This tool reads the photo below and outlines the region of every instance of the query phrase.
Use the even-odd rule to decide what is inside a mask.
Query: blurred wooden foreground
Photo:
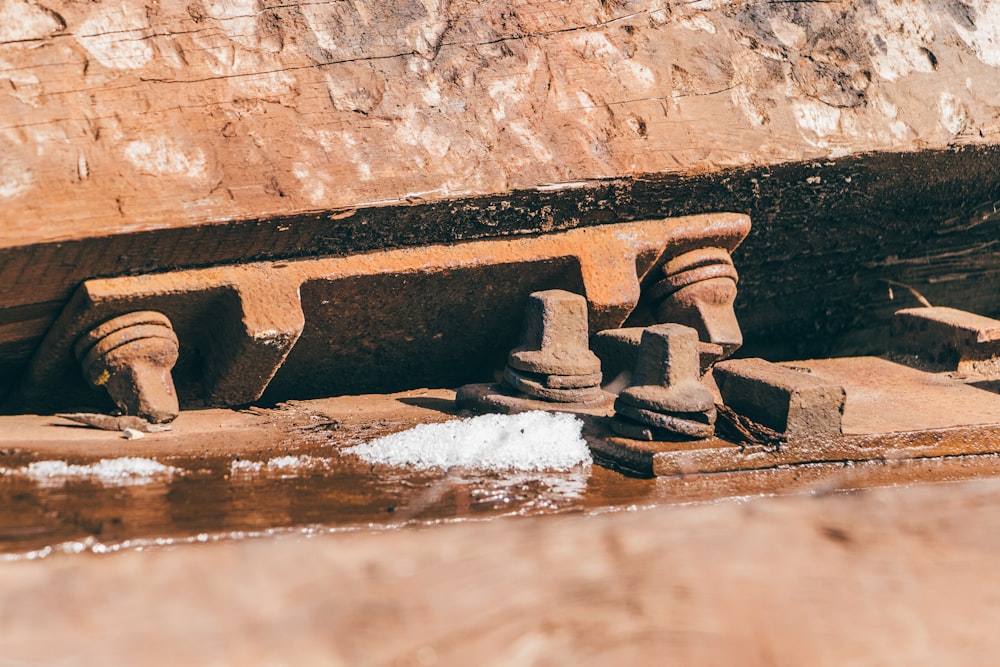
[[[105,555],[54,556],[46,560],[0,564],[0,645],[4,664],[299,664],[529,665],[644,664],[731,665],[988,664],[1000,648],[993,624],[1000,607],[995,555],[1000,545],[1000,480],[879,490],[851,495],[802,496],[580,516],[498,520],[400,531],[260,539]]]

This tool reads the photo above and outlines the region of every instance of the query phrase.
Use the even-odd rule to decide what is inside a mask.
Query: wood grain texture
[[[277,3],[273,0],[167,0],[158,3],[3,0],[0,20],[0,246],[287,216],[370,205],[496,194],[554,184],[646,174],[695,174],[731,167],[996,141],[1000,53],[995,48],[996,15],[988,3],[896,2],[807,2],[616,0],[491,0],[326,1]]]

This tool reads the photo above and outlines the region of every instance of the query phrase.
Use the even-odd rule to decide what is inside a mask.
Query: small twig
[[[881,279],[881,281],[889,285],[889,298],[893,300],[894,296],[892,290],[892,286],[902,287],[907,290],[925,307],[932,308],[932,304],[920,293],[913,287],[904,283],[888,279]]]
[[[142,432],[158,432],[171,430],[171,426],[164,424],[152,424],[142,418],[135,416],[115,416],[93,413],[60,413],[55,416],[102,430],[117,431],[124,431],[129,428]]]

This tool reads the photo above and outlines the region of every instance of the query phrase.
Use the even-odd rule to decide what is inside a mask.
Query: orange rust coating
[[[566,257],[577,257],[591,310],[590,329],[596,331],[620,325],[635,306],[639,295],[639,281],[665,257],[706,245],[720,245],[732,252],[751,229],[749,218],[743,214],[722,213],[590,227],[548,235],[399,249],[352,256],[216,267],[144,276],[92,280],[85,283],[89,298],[96,304],[128,295],[138,297],[164,292],[200,291],[214,287],[237,288],[246,305],[278,290],[287,292],[309,280],[329,280],[366,275],[431,272],[463,267],[527,262]],[[263,312],[274,314],[274,310],[263,303]]]
[[[83,332],[109,317],[140,309],[157,310],[168,315],[178,331],[196,332],[205,366],[205,403],[230,406],[259,399],[299,338],[309,317],[328,317],[327,313],[303,312],[303,286],[386,276],[417,276],[524,264],[528,275],[532,266],[564,261],[575,267],[589,305],[590,333],[620,326],[636,306],[642,281],[650,271],[673,256],[707,245],[735,249],[750,230],[750,219],[743,214],[721,213],[589,227],[550,235],[401,249],[350,256],[221,266],[161,274],[89,280],[80,287],[43,341],[11,403],[24,409],[49,396],[66,375],[69,349]],[[364,343],[381,344],[376,331]],[[364,307],[378,309],[381,304],[365,302]],[[424,304],[407,304],[407,308],[419,309]],[[340,306],[333,302],[331,313]]]

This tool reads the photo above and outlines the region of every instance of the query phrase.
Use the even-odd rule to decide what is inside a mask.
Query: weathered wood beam
[[[995,7],[991,3],[807,2],[609,0],[450,0],[275,2],[269,0],[165,0],[152,5],[134,0],[88,4],[61,0],[4,0],[0,11],[0,246],[321,212],[368,205],[490,195],[541,186],[643,174],[714,172],[720,168],[828,158],[863,153],[995,142],[1000,76]]]

